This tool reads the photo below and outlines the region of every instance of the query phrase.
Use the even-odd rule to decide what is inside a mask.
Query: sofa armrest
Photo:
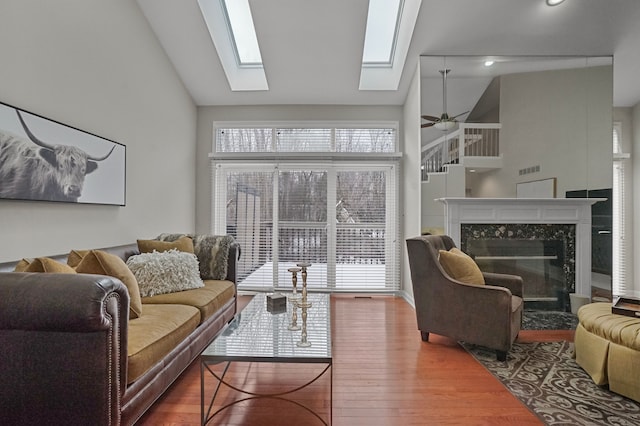
[[[519,276],[515,275],[494,273],[487,272],[483,272],[484,279],[487,285],[498,286],[506,288],[510,290],[512,294],[516,296],[523,297],[523,279]]]
[[[117,279],[105,276],[84,274],[0,273],[0,346],[4,349],[0,360],[0,376],[4,379],[0,390],[0,417],[9,424],[39,424],[44,419],[63,422],[71,419],[78,424],[111,425],[120,423],[120,401],[125,389],[127,370],[127,336],[129,297],[126,287]]]

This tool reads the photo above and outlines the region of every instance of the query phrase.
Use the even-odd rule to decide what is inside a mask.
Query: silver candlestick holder
[[[302,281],[303,281],[302,286],[302,297],[298,307],[303,307],[305,304],[307,308],[312,306],[310,302],[307,301],[307,268],[311,266],[311,263],[300,262],[296,265],[301,269]]]
[[[297,324],[297,310],[298,308],[297,303],[300,299],[300,296],[297,292],[297,273],[301,271],[301,268],[293,267],[287,270],[292,273],[292,286],[293,288],[292,293],[289,297],[292,307],[292,316],[290,325],[289,325],[287,330],[296,331],[301,329],[300,325]]]
[[[288,269],[288,270],[292,275],[292,293],[289,298],[291,301],[295,300],[299,300],[300,296],[297,292],[297,273],[301,271],[302,269],[297,267],[293,267]]]
[[[299,347],[310,347],[311,343],[307,337],[307,311],[311,305],[311,303],[301,300],[294,302],[301,308],[302,314],[302,323],[301,340],[295,344]]]

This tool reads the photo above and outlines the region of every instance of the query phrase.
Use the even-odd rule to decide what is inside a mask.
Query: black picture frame
[[[53,120],[0,101],[0,200],[20,200],[60,202],[82,204],[96,204],[122,206],[126,206],[126,146],[122,144]]]

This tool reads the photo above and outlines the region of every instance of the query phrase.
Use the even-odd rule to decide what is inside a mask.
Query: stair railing
[[[448,164],[464,164],[464,157],[500,157],[499,131],[501,127],[501,123],[459,123],[457,129],[434,140],[423,146],[421,159],[422,179],[426,180],[428,173],[444,172]],[[462,144],[463,150],[459,149]]]

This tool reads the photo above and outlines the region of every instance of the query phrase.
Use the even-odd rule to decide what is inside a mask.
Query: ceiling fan
[[[461,113],[452,117],[449,116],[447,112],[447,85],[446,87],[447,74],[451,71],[450,69],[438,70],[441,73],[443,81],[443,111],[440,117],[438,117],[427,115],[421,115],[422,119],[430,121],[430,123],[421,124],[421,128],[433,127],[440,130],[445,131],[451,130],[455,126],[457,122],[456,118],[468,113],[469,111]]]

